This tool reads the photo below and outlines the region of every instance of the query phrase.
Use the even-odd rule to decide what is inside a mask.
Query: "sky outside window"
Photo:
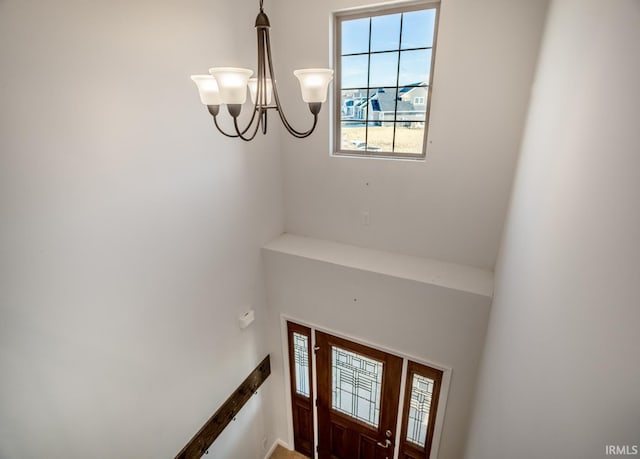
[[[418,48],[432,48],[435,23],[435,9],[416,11],[342,21],[342,28],[342,88],[356,88],[418,84],[429,84],[431,53],[430,49],[423,49],[419,51],[402,51]],[[398,82],[398,60],[400,60],[400,78]],[[367,85],[367,74],[370,69],[370,84]],[[370,63],[367,55],[371,50],[372,54]],[[346,55],[361,54],[358,56],[348,56]]]

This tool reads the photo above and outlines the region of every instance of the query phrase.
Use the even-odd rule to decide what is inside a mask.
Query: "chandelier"
[[[269,110],[276,110],[286,130],[296,138],[307,138],[315,129],[322,104],[326,101],[328,86],[333,77],[333,70],[321,68],[298,69],[293,72],[299,82],[303,101],[307,103],[313,117],[313,125],[306,131],[296,130],[286,118],[280,100],[272,60],[269,32],[270,22],[263,10],[263,0],[259,0],[260,10],[255,22],[257,33],[258,59],[256,78],[251,78],[253,71],[245,68],[217,67],[209,69],[210,75],[194,75],[190,77],[197,85],[201,101],[207,107],[216,127],[223,135],[248,141],[253,140],[260,129],[264,135],[267,131],[267,115]],[[233,120],[234,132],[228,133],[220,127],[217,116],[223,103],[226,107]],[[240,126],[238,118],[247,95],[248,87],[253,106],[250,118],[246,125]]]

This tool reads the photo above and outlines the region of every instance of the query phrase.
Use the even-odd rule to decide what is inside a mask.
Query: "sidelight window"
[[[310,383],[308,379],[309,371],[309,356],[308,352],[309,344],[309,337],[295,332],[293,334],[294,357],[295,367],[295,376],[296,392],[301,395],[308,397],[310,396]]]
[[[405,402],[402,425],[401,457],[420,458],[429,458],[433,439],[440,390],[442,382],[442,371],[424,365],[409,361],[407,368],[407,380],[405,394]]]

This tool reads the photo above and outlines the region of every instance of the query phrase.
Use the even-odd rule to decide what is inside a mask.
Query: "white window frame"
[[[435,58],[436,53],[440,11],[440,1],[415,1],[405,3],[395,3],[391,5],[373,6],[334,12],[333,17],[333,59],[335,72],[333,97],[332,124],[332,144],[331,149],[334,156],[344,157],[402,159],[425,160],[428,142],[430,114],[434,76]],[[405,153],[383,152],[364,150],[342,150],[341,127],[341,47],[342,40],[341,33],[341,21],[416,11],[424,9],[435,9],[436,11],[431,58],[429,85],[427,86],[424,129],[424,135],[421,153]]]

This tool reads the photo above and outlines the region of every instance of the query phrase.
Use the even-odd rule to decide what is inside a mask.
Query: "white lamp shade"
[[[333,77],[333,70],[329,69],[322,69],[316,68],[314,69],[300,69],[293,72],[299,81],[303,100],[308,103],[322,103],[326,102],[328,86]]]
[[[243,104],[246,100],[247,84],[250,77],[254,71],[248,69],[238,68],[223,67],[221,68],[212,68],[208,71],[214,77],[217,82],[222,103],[229,104]]]
[[[256,102],[258,81],[257,78],[252,78],[248,80],[248,85],[251,98],[253,104],[257,103]],[[273,87],[271,79],[267,78],[265,87],[262,91],[266,91],[266,104],[270,104],[271,103]],[[265,99],[262,98],[263,102]]]
[[[190,77],[194,81],[198,88],[201,102],[205,105],[220,105],[221,101],[218,86],[216,80],[210,75],[194,75]]]

